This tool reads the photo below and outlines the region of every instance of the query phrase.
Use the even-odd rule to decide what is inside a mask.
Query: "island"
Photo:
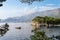
[[[34,28],[39,28],[43,26],[48,28],[49,27],[54,27],[59,25],[60,23],[60,18],[58,18],[46,16],[42,17],[38,16],[34,18],[33,18],[31,22],[31,25],[34,26],[36,27]]]

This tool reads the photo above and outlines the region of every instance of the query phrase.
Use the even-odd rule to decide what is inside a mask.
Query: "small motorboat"
[[[16,29],[21,29],[21,27],[16,27]]]

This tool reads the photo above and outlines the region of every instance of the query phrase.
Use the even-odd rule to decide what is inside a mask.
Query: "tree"
[[[7,0],[0,0],[0,2],[5,2]]]
[[[34,18],[31,20],[38,23],[42,23],[44,21],[43,18],[43,17],[38,16]]]
[[[0,7],[3,6],[3,2],[7,1],[5,0],[0,0]]]
[[[19,0],[20,2],[29,4],[29,5],[33,3],[35,1],[39,1],[40,2],[44,0]],[[3,6],[3,2],[7,1],[5,0],[0,0],[0,7]]]
[[[45,35],[45,32],[41,31],[43,32],[36,31],[35,30],[34,35],[31,36],[31,40],[53,40],[49,38]]]
[[[25,3],[31,4],[35,1],[44,1],[42,0],[20,0],[20,2]]]
[[[49,19],[49,17],[47,16],[44,17],[44,21],[46,24]]]

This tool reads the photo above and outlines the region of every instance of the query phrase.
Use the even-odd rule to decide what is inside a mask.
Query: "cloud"
[[[22,13],[21,11],[23,10],[15,9],[11,8],[13,9],[0,9],[0,18],[4,19],[8,17],[13,17],[18,16],[22,16],[21,12]]]
[[[41,7],[36,7],[29,9],[31,8],[25,8],[24,14],[25,13],[26,14],[30,14],[36,12],[48,10],[50,10],[58,8],[59,7],[55,7],[45,6],[39,6]]]
[[[40,9],[40,11],[50,10],[53,9],[58,8],[56,7],[45,6],[42,6],[38,8]]]
[[[54,4],[47,4],[47,6],[54,6]]]
[[[5,9],[4,8],[0,8],[0,18],[4,18],[11,17],[19,16],[26,15],[33,13],[42,11],[55,9],[59,7],[47,6],[38,6],[40,7],[36,6],[31,8],[30,7],[18,8],[14,8],[16,7],[12,8],[14,7]],[[49,5],[51,5],[50,3]]]

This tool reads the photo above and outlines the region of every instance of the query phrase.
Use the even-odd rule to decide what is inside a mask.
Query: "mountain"
[[[60,7],[58,10],[58,14],[55,16],[58,18],[60,18]]]
[[[20,17],[20,21],[24,21],[27,22],[31,21],[34,17],[39,16],[46,16],[57,17],[57,19],[60,15],[60,8],[56,8],[58,9],[55,9],[43,11],[32,13],[31,14]]]
[[[30,22],[34,17],[39,16],[48,16],[55,17],[59,18],[60,16],[60,8],[56,8],[56,9],[49,10],[36,12],[32,13],[28,15],[26,15],[19,17],[8,18],[2,21],[3,22]]]

